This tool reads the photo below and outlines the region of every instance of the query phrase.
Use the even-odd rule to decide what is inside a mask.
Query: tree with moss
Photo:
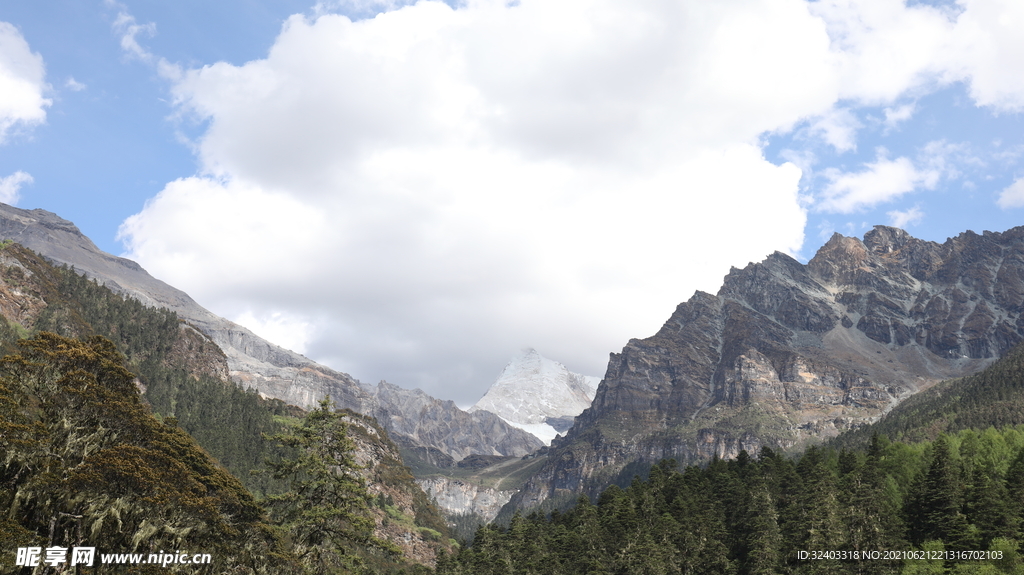
[[[0,518],[1,564],[11,564],[15,547],[28,544],[50,546],[96,546],[101,552],[154,554],[163,550],[200,550],[211,554],[215,563],[195,571],[199,573],[290,573],[294,558],[271,531],[263,512],[247,490],[180,429],[155,419],[138,397],[134,375],[125,368],[124,358],[111,342],[98,336],[82,341],[42,332],[35,338],[19,342],[23,353],[0,359]]]
[[[359,466],[354,458],[354,444],[347,434],[347,424],[330,399],[325,397],[317,408],[308,413],[302,424],[274,438],[281,443],[296,450],[296,457],[270,463],[275,477],[290,482],[290,491],[269,497],[266,503],[291,540],[297,555],[308,573],[327,574],[359,572],[361,565],[356,549],[371,547],[391,551],[390,545],[373,538],[374,523],[369,515],[369,498],[364,483],[358,473]]]

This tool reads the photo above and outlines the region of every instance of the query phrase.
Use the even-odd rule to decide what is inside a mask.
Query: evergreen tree
[[[733,566],[728,557],[729,548],[726,528],[721,507],[714,498],[710,483],[705,475],[698,468],[691,467],[681,474],[682,489],[677,493],[670,507],[672,514],[681,522],[681,527],[676,537],[675,545],[679,552],[679,565],[681,573],[692,574],[723,575],[731,572]]]
[[[977,549],[978,543],[962,510],[962,492],[959,470],[952,456],[948,436],[940,435],[932,445],[932,458],[928,470],[918,483],[911,504],[910,512],[911,520],[911,537],[914,543],[919,544],[929,540],[938,540],[943,542],[948,549],[963,550]]]
[[[747,517],[748,531],[745,549],[744,575],[774,575],[778,570],[781,560],[780,554],[781,542],[781,536],[778,524],[778,517],[766,485],[758,484],[751,491]]]
[[[1006,474],[1005,483],[1007,495],[1006,503],[1008,512],[1014,532],[1014,537],[1019,540],[1024,540],[1024,448],[1022,448],[1012,462]]]
[[[296,458],[271,463],[276,478],[289,480],[291,489],[286,493],[269,497],[267,503],[290,537],[301,562],[309,573],[326,574],[353,572],[360,564],[354,547],[376,546],[383,549],[388,545],[373,538],[373,523],[368,514],[368,497],[364,484],[356,472],[358,467],[353,457],[354,444],[346,434],[347,426],[342,415],[336,412],[332,400],[325,398],[317,409],[310,411],[300,426],[293,428],[290,433],[274,437],[281,443],[297,450]]]
[[[977,528],[981,549],[987,549],[993,539],[1001,537],[1014,537],[1017,520],[1014,516],[1012,503],[1003,478],[998,476],[993,469],[986,468],[980,465],[975,465],[965,493],[964,509],[968,521]]]
[[[827,452],[812,446],[800,460],[797,469],[802,478],[802,491],[799,501],[804,517],[804,528],[802,534],[802,548],[811,551],[843,550],[848,547],[845,527],[841,521],[836,484],[835,469],[827,458]],[[845,566],[832,559],[804,562],[799,572],[813,574],[833,574],[846,572]]]
[[[844,507],[844,521],[847,526],[850,550],[859,552],[906,548],[902,537],[903,527],[898,503],[887,487],[887,482],[881,466],[881,460],[883,455],[881,438],[877,434],[872,437],[863,465],[852,470],[844,478],[842,491],[848,498]],[[861,574],[888,574],[898,572],[898,563],[890,561],[860,561],[854,563],[854,572]]]

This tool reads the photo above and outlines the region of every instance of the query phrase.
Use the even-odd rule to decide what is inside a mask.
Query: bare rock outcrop
[[[490,522],[496,517],[503,506],[509,502],[515,491],[500,491],[492,488],[480,486],[468,481],[447,477],[433,477],[416,480],[419,485],[427,495],[433,499],[448,515],[465,515],[476,514],[483,522]]]

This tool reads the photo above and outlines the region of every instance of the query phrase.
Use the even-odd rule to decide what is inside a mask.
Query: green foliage
[[[353,458],[354,444],[347,434],[348,427],[342,414],[338,413],[329,399],[323,399],[319,408],[309,412],[301,425],[273,438],[296,451],[296,457],[270,463],[276,478],[288,481],[290,488],[287,492],[269,497],[265,502],[286,532],[307,573],[327,574],[355,572],[361,565],[358,550],[372,546],[383,550],[394,551],[389,545],[373,537],[373,522],[369,516],[369,498],[362,480],[356,471],[360,468]]]
[[[585,496],[566,512],[515,517],[507,528],[481,527],[471,545],[438,565],[438,574],[555,573],[568,575],[601,573],[844,574],[950,573],[1017,574],[1024,570],[1020,555],[1024,501],[1024,448],[1019,427],[941,435],[933,442],[905,444],[874,435],[865,451],[815,447],[796,459],[787,459],[766,448],[756,460],[744,452],[734,461],[713,460],[704,468],[692,466],[680,472],[668,461],[652,467],[648,480],[635,479],[627,488],[609,487],[594,506]],[[893,550],[993,551],[998,553],[981,560],[853,560],[849,554]],[[800,559],[800,551],[846,552],[847,558]]]
[[[189,435],[152,417],[136,392],[134,375],[125,368],[123,357],[110,341],[95,336],[84,343],[47,332],[20,343],[24,353],[0,359],[0,420],[3,454],[0,469],[0,510],[6,519],[0,526],[5,533],[2,564],[12,565],[14,546],[30,541],[67,547],[89,543],[111,552],[156,553],[164,549],[193,549],[212,554],[215,564],[198,572],[288,573],[295,561],[272,531],[259,506],[242,484],[211,459]]]

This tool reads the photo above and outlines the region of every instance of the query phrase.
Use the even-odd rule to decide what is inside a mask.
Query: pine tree
[[[899,508],[893,496],[887,489],[887,481],[881,467],[882,451],[882,441],[876,434],[872,437],[863,466],[850,471],[844,479],[842,492],[847,496],[844,507],[844,521],[848,529],[850,549],[859,552],[905,548],[901,535],[903,530]],[[854,564],[854,571],[859,574],[885,574],[899,571],[896,562],[881,561],[859,561]]]
[[[274,437],[284,445],[298,450],[295,458],[270,463],[276,478],[290,480],[291,490],[268,498],[267,503],[290,536],[300,560],[309,573],[327,574],[352,572],[361,563],[353,549],[357,547],[377,546],[384,549],[388,545],[373,538],[373,523],[368,514],[368,496],[363,482],[357,473],[359,467],[353,458],[354,444],[347,434],[347,426],[342,415],[336,412],[332,401],[326,397],[316,409],[308,413],[302,424],[289,433]]]
[[[948,549],[959,550],[977,549],[977,542],[962,511],[962,493],[959,470],[953,458],[948,438],[941,434],[932,444],[932,458],[928,470],[918,482],[914,490],[909,511],[912,527],[911,534],[912,540],[916,545],[931,540],[941,540]]]
[[[747,521],[749,531],[746,543],[746,559],[743,571],[744,575],[774,575],[778,570],[781,560],[780,554],[781,538],[776,510],[766,486],[759,484],[754,486],[750,494],[750,503],[748,509]]]

